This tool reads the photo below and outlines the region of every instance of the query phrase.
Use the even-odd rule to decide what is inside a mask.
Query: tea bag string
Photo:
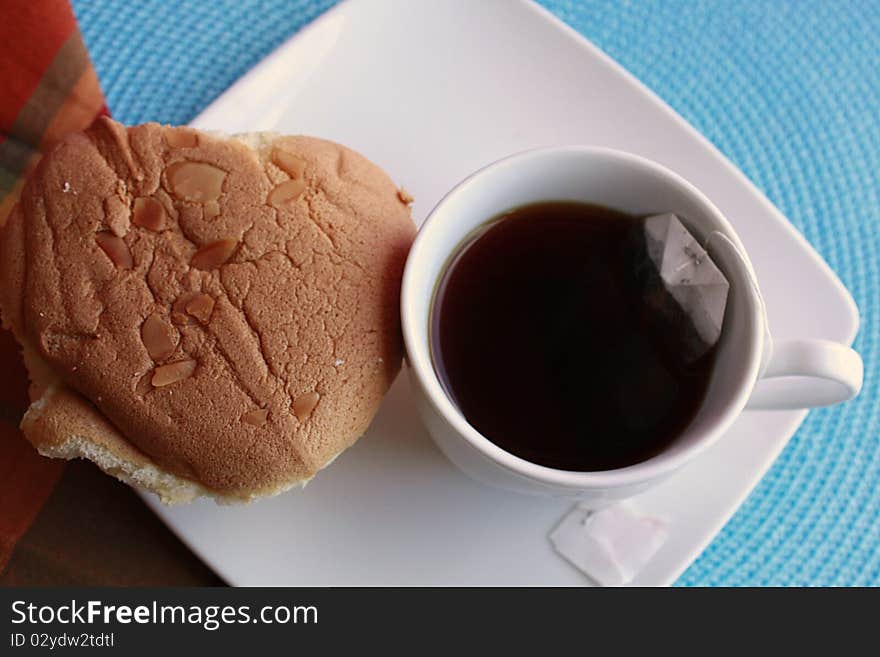
[[[716,229],[708,235],[701,246],[703,251],[697,254],[689,248],[685,247],[684,252],[687,258],[678,265],[674,271],[678,272],[687,267],[692,265],[697,266],[701,265],[710,248],[710,243],[713,237],[723,240],[731,249],[735,251],[739,259],[748,264],[740,251],[729,237]],[[747,267],[747,269],[751,272],[751,267]]]
[[[763,372],[769,360],[769,355],[772,351],[772,338],[770,332],[766,304],[757,283],[757,277],[751,264],[742,251],[730,237],[721,231],[715,230],[708,234],[703,244],[704,251],[711,256],[711,243],[715,242],[715,248],[727,249],[741,264],[746,273],[752,290],[759,304],[764,321],[764,339],[766,347],[764,359],[760,370]]]
[[[750,263],[743,253],[733,240],[724,233],[718,230],[714,230],[708,234],[702,245],[705,253],[711,256],[710,251],[712,241],[720,242],[731,252],[742,265],[748,274],[749,281],[752,288],[759,299],[763,310],[766,310],[763,298],[758,287],[754,270]]]

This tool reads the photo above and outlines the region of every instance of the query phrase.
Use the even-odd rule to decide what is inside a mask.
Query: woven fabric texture
[[[657,2],[606,0],[542,0],[544,5],[634,73],[720,148],[775,203],[831,265],[854,296],[862,314],[862,327],[855,345],[865,359],[865,387],[859,399],[838,408],[813,411],[769,472],[712,544],[680,578],[678,585],[880,585],[880,274],[880,3],[803,0],[668,0]],[[74,0],[73,4],[113,115],[124,122],[186,123],[234,81],[296,31],[335,3],[331,0],[148,0],[139,2]]]

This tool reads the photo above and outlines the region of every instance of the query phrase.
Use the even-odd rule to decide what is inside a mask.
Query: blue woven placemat
[[[880,407],[878,401],[880,350],[880,41],[880,3],[796,0],[668,0],[660,2],[605,0],[544,0],[543,4],[628,68],[709,138],[787,215],[837,272],[855,298],[862,315],[862,328],[855,344],[866,362],[865,387],[859,399],[838,408],[814,411],[757,488],[706,551],[677,582],[683,585],[880,585]],[[184,124],[281,42],[330,6],[334,0],[105,1],[74,0],[74,7],[114,117],[130,124],[149,120]]]

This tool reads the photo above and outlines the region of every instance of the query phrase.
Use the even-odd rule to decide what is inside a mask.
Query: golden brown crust
[[[13,331],[14,335],[20,340],[22,339],[22,299],[21,292],[24,286],[24,252],[22,246],[24,239],[20,205],[16,204],[6,218],[5,224],[0,227],[0,284],[0,321],[3,327]]]
[[[53,396],[63,408],[52,422],[35,416],[27,433],[34,443],[60,439],[57,418],[71,418],[77,404],[92,406],[98,419],[79,431],[121,455],[126,447],[167,473],[192,480],[220,495],[239,497],[278,490],[310,477],[364,431],[399,368],[402,353],[397,306],[402,268],[415,228],[395,186],[380,169],[346,147],[309,137],[278,137],[253,150],[242,142],[154,124],[126,128],[104,118],[85,134],[70,135],[43,159],[24,188],[20,204],[0,234],[0,309],[21,342],[35,351],[70,392],[57,385]],[[137,199],[151,199],[162,206],[161,225],[151,201],[151,217],[131,219]],[[232,239],[233,247],[192,261],[206,246]],[[303,185],[288,185],[270,201],[272,191],[293,179],[301,175]],[[295,412],[304,400],[318,400],[306,415]]]

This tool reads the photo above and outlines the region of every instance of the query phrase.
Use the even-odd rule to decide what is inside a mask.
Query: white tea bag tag
[[[595,512],[576,505],[548,536],[556,551],[580,570],[602,586],[619,586],[629,583],[662,546],[668,535],[665,523],[657,519],[640,515],[623,503],[619,503]]]

